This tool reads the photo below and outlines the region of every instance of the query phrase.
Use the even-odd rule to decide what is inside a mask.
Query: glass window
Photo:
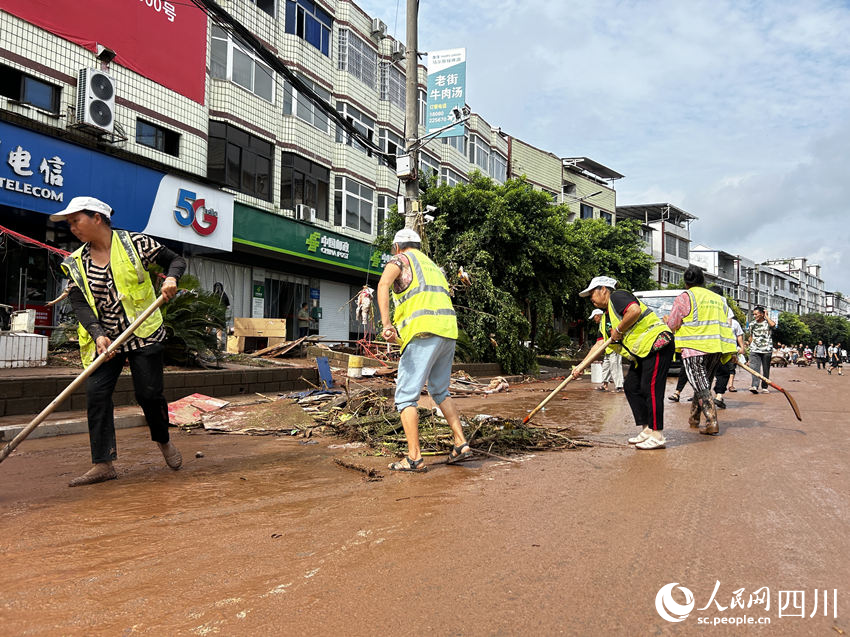
[[[678,255],[680,258],[687,259],[689,258],[689,242],[686,240],[680,238],[678,241]]]
[[[593,207],[584,203],[580,203],[580,219],[593,219],[594,215],[593,214]]]
[[[316,210],[316,219],[329,222],[329,210],[328,201],[330,170],[307,159],[291,153],[282,153],[281,184],[281,208],[294,211],[298,204],[303,204]]]
[[[494,151],[490,155],[490,159],[489,176],[494,180],[500,183],[504,183],[506,180],[507,164],[507,158]],[[557,194],[553,194],[553,200],[557,200]]]
[[[420,126],[425,126],[426,122],[427,112],[427,92],[419,88],[418,93],[418,97],[419,119],[418,119]]]
[[[420,151],[419,155],[420,171],[423,177],[432,174],[440,175],[440,164],[439,159],[431,156],[424,152]]]
[[[50,113],[58,113],[60,101],[60,88],[42,80],[24,73],[12,67],[0,65],[0,94],[12,100],[29,105]]]
[[[211,77],[229,80],[262,98],[270,102],[274,102],[274,75],[272,69],[262,62],[252,49],[244,44],[233,39],[229,34],[219,27],[213,26],[211,41]]]
[[[284,81],[284,114],[296,116],[324,133],[329,133],[329,118],[326,112],[305,94],[303,94],[287,81]],[[330,92],[307,78],[299,74],[299,79],[305,83],[313,92],[327,104],[329,104],[331,97]]]
[[[330,56],[330,46],[331,30],[333,22],[332,17],[317,4],[310,0],[287,0],[286,4],[285,27],[286,33],[295,35],[309,43],[326,56]]]
[[[374,140],[375,121],[348,103],[341,102],[337,102],[337,111],[341,113],[349,123],[351,123],[360,133],[370,141]],[[344,143],[353,147],[371,156],[371,151],[366,146],[350,135],[341,127],[341,126],[337,126],[337,132],[336,141],[339,143]]]
[[[609,225],[613,225],[613,216],[610,212],[600,211],[600,217]]]
[[[175,156],[179,156],[179,144],[180,134],[155,124],[145,121],[141,119],[137,119],[136,134],[136,142],[140,144],[169,154]]]
[[[376,89],[377,73],[377,52],[348,29],[339,29],[339,48],[338,69],[346,71],[372,89]]]
[[[208,152],[208,177],[212,180],[238,191],[266,200],[271,201],[272,165],[273,144],[226,123],[220,122],[210,122]]]
[[[276,0],[249,0],[253,3],[260,9],[268,14],[273,17],[275,16],[275,8]]]
[[[335,202],[334,221],[335,225],[342,226],[368,234],[372,234],[372,213],[374,202],[374,189],[346,177],[335,177]]]
[[[384,101],[388,101],[402,110],[405,109],[406,97],[406,93],[405,74],[398,70],[392,63],[384,61],[380,65],[381,76],[380,99]]]
[[[467,179],[464,176],[452,169],[447,167],[442,167],[441,172],[441,182],[446,184],[451,187],[453,187],[459,184],[463,184],[467,183]]]
[[[482,138],[477,135],[472,134],[469,138],[469,162],[477,166],[484,174],[489,174],[490,167],[489,162],[490,149],[488,144]]]
[[[378,195],[377,199],[376,218],[376,234],[381,233],[390,207],[390,197],[386,195]]]
[[[443,143],[448,145],[456,149],[460,153],[466,157],[469,138],[470,137],[465,126],[463,135],[447,137],[442,138]]]
[[[384,152],[393,155],[398,155],[404,153],[404,141],[401,136],[386,128],[381,128],[379,131],[379,145]]]

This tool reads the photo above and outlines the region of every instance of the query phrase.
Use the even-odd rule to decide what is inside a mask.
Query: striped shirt
[[[83,265],[90,289],[94,298],[98,321],[107,337],[114,341],[130,324],[118,295],[109,265],[101,267],[93,263],[91,256],[90,245],[86,243],[81,256]],[[141,259],[143,267],[146,269],[152,264],[164,246],[149,236],[137,233],[131,233],[131,239]],[[146,346],[164,341],[166,337],[165,331],[161,325],[153,334],[144,338],[133,335],[119,348],[119,352],[134,351]]]

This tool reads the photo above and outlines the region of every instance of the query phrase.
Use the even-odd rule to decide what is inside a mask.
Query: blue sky
[[[693,241],[756,259],[806,256],[822,265],[827,290],[850,291],[850,131],[850,3],[829,0],[757,2],[743,0],[665,1],[522,2],[511,0],[423,0],[419,6],[421,51],[467,47],[467,93],[470,106],[495,127],[559,156],[589,156],[626,176],[615,184],[619,204],[670,202],[700,218],[691,227]],[[357,4],[389,25],[390,34],[405,41],[405,0],[359,0]]]

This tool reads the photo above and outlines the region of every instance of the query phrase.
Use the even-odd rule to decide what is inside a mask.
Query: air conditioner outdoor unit
[[[406,50],[404,45],[398,41],[394,41],[393,40],[391,50],[392,57],[395,61],[401,59],[405,57]]]
[[[312,223],[316,221],[316,212],[315,208],[310,208],[309,211],[309,219]]]
[[[79,71],[77,90],[76,119],[77,123],[84,124],[100,129],[106,132],[113,132],[115,123],[115,79],[101,70],[84,68]]]
[[[315,222],[316,220],[316,212],[315,208],[310,207],[305,204],[296,204],[296,218],[300,220]]]
[[[371,34],[373,36],[383,37],[386,33],[387,25],[381,20],[377,18],[372,19]]]

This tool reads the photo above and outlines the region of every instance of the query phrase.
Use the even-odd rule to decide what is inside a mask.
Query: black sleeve
[[[100,336],[105,336],[104,331],[91,308],[88,304],[81,290],[77,286],[72,286],[69,293],[69,300],[77,318],[80,323],[89,333],[95,341]]]
[[[179,281],[180,277],[184,274],[187,266],[185,259],[163,245],[155,257],[155,263],[163,268],[166,272],[166,277],[173,277]]]
[[[626,309],[633,303],[638,303],[638,299],[630,292],[623,290],[616,290],[611,292],[610,297],[610,301],[615,311],[619,316],[623,316]]]

